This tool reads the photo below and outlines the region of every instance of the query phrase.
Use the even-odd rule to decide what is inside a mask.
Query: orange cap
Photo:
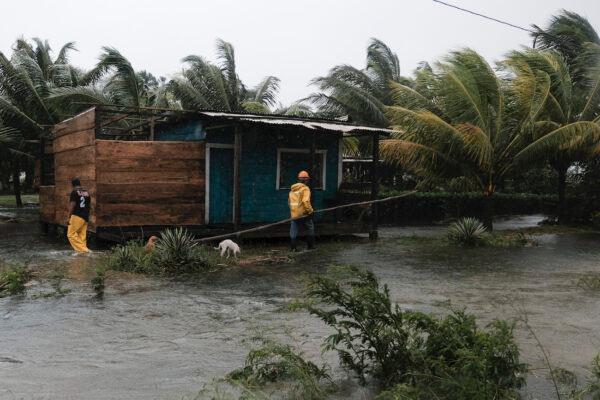
[[[308,172],[306,171],[300,171],[298,174],[298,178],[310,178]]]

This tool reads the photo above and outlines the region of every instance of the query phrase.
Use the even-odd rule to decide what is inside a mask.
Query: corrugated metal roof
[[[202,111],[197,113],[209,117],[228,119],[256,123],[274,125],[301,126],[309,129],[318,130],[324,130],[332,132],[337,132],[345,134],[359,133],[376,132],[387,135],[391,134],[394,131],[390,129],[356,125],[343,122],[337,122],[333,121],[327,122],[309,119],[289,118],[270,115],[267,116],[258,114],[241,114],[222,112],[210,112]]]

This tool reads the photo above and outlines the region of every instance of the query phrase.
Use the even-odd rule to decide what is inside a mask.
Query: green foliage
[[[102,267],[98,267],[95,271],[95,274],[91,280],[91,284],[97,298],[102,298],[104,295],[105,284],[106,274],[106,269]]]
[[[25,285],[31,278],[31,274],[24,266],[17,266],[10,265],[3,267],[3,271],[0,271],[0,297],[10,296],[23,293],[26,289]]]
[[[524,384],[525,365],[519,362],[519,351],[513,336],[514,326],[503,321],[495,321],[484,330],[478,328],[474,317],[462,311],[452,311],[448,316],[441,318],[419,312],[401,310],[399,306],[392,304],[387,286],[380,287],[378,281],[371,272],[355,269],[355,277],[344,283],[320,276],[312,276],[307,295],[320,301],[326,308],[316,306],[310,307],[310,312],[320,318],[336,331],[325,340],[324,349],[338,352],[341,365],[357,374],[361,383],[366,383],[371,377],[384,388],[391,389],[405,397],[382,397],[389,398],[432,399],[445,398],[451,393],[453,399],[516,399],[518,389]],[[393,396],[393,392],[388,392],[385,396]]]
[[[467,246],[474,246],[483,243],[483,239],[486,229],[478,219],[467,217],[460,219],[449,226],[447,232],[447,236],[449,240],[455,243]]]
[[[112,249],[105,261],[105,267],[112,270],[161,275],[168,275],[201,272],[215,268],[220,261],[218,254],[210,248],[196,242],[192,234],[182,228],[168,229],[160,233],[153,250],[149,253],[145,249],[144,244],[140,241],[130,241],[123,245],[119,245]]]
[[[196,272],[210,269],[215,267],[219,261],[217,253],[209,247],[198,244],[191,233],[181,228],[167,229],[160,234],[153,251],[151,263],[163,274],[174,274]]]
[[[457,219],[463,217],[482,217],[485,199],[483,194],[478,192],[453,193],[445,192],[418,192],[409,196],[387,203],[385,207],[379,207],[378,211],[379,219],[390,223],[423,222],[435,222],[447,219]],[[496,193],[491,200],[496,214],[501,215],[528,214],[540,213],[553,214],[557,203],[557,197],[552,195],[541,195],[525,193]],[[340,203],[348,203],[365,199],[358,194],[348,193],[340,193],[336,200]],[[404,192],[394,190],[384,189],[381,193],[381,197],[395,196]],[[573,207],[577,206],[578,202],[573,199]],[[348,212],[357,213],[356,209]]]
[[[229,373],[227,378],[247,388],[262,388],[267,385],[276,383],[285,385],[285,389],[278,387],[277,392],[284,390],[288,393],[286,398],[295,399],[317,400],[323,399],[332,388],[332,381],[325,367],[319,367],[313,363],[304,359],[302,354],[295,351],[291,346],[264,340],[263,346],[250,351],[246,358],[245,366]]]
[[[590,291],[600,291],[600,274],[594,273],[596,274],[589,274],[580,278],[577,282],[577,286],[585,290]]]

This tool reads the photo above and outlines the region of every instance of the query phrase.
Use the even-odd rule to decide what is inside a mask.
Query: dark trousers
[[[291,221],[290,230],[291,245],[294,250],[297,244],[297,238],[300,231],[302,228],[306,232],[308,247],[310,248],[314,247],[314,240],[315,236],[314,223],[312,217],[308,216],[310,217],[305,217]]]

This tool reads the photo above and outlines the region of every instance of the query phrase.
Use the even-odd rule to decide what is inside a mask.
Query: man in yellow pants
[[[73,189],[70,195],[69,213],[67,236],[70,243],[74,250],[79,253],[88,253],[89,251],[86,241],[87,227],[89,218],[91,198],[89,192],[81,186],[80,180],[77,178],[73,178],[71,182],[72,183]]]

